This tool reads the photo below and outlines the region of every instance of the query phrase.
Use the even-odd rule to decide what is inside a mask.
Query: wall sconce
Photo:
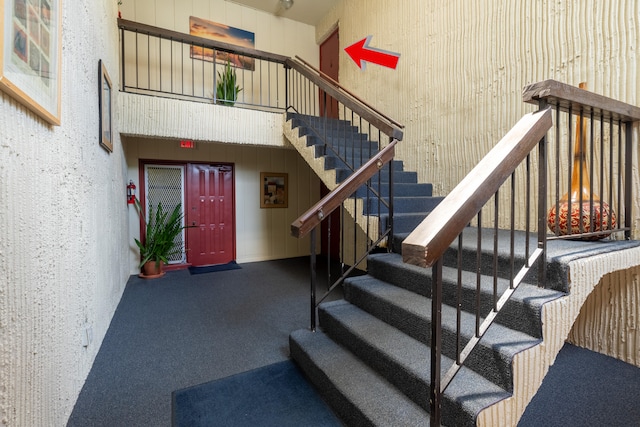
[[[294,1],[292,0],[280,0],[280,3],[285,10],[286,10],[290,9],[293,5]]]
[[[127,204],[135,204],[135,203],[136,195],[135,197],[136,190],[136,186],[131,179],[129,183],[127,186]]]

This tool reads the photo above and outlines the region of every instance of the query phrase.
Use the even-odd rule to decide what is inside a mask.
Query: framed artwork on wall
[[[288,173],[279,173],[261,172],[260,176],[261,188],[260,208],[288,208]]]
[[[255,34],[248,31],[226,25],[191,16],[189,19],[190,33],[192,35],[217,41],[241,47],[255,49]],[[255,67],[255,62],[254,58],[244,56],[228,52],[220,51],[216,51],[193,45],[191,48],[191,57],[196,59],[223,64],[229,62],[232,67],[254,71]]]
[[[0,14],[3,18],[1,23],[0,42],[1,49],[0,60],[0,89],[13,97],[51,125],[60,125],[61,111],[61,19],[60,0],[5,0],[0,3],[3,9]]]
[[[99,131],[100,135],[99,139],[100,145],[108,151],[113,152],[112,133],[112,84],[105,66],[101,59],[99,62],[99,86],[98,90],[99,94]]]

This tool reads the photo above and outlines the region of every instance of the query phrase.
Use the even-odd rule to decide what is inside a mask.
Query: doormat
[[[207,427],[222,426],[227,427],[268,426],[289,427],[308,426],[339,427],[343,425],[314,388],[305,378],[303,374],[291,360],[287,360],[211,382],[172,392],[172,425],[176,427]]]
[[[235,261],[231,261],[230,263],[224,264],[215,265],[198,267],[189,267],[189,270],[192,275],[223,271],[241,269],[241,268]]]

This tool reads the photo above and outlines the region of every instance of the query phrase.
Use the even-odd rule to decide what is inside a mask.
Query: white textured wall
[[[297,152],[293,149],[247,146],[224,143],[196,143],[196,149],[180,149],[178,141],[127,137],[124,141],[130,172],[136,183],[138,178],[138,159],[169,160],[183,162],[234,163],[236,204],[236,247],[237,259],[239,263],[303,256],[309,254],[309,238],[297,239],[290,235],[290,226],[293,221],[319,199],[319,180]],[[289,193],[288,208],[260,209],[260,172],[281,172],[288,173]],[[131,273],[137,273],[138,253],[134,245],[130,247]],[[139,223],[131,208],[131,234],[135,236],[139,235]]]
[[[61,127],[50,127],[9,97],[0,93],[0,426],[61,426],[65,425],[107,329],[128,277],[129,269],[127,250],[128,232],[125,197],[126,165],[119,137],[115,133],[113,153],[109,154],[98,145],[98,60],[103,59],[116,88],[118,81],[118,35],[116,25],[116,1],[106,0],[89,2],[63,1],[62,84],[62,108]],[[86,324],[93,329],[93,341],[86,349],[81,342]]]
[[[283,135],[284,114],[264,112],[255,110],[188,101],[180,101],[167,98],[144,96],[122,92],[119,98],[118,112],[121,124],[120,131],[122,135],[133,136],[151,136],[161,138],[188,139],[200,141],[222,141],[235,144],[286,147]]]

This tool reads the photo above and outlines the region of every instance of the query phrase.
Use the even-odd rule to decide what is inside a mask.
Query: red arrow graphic
[[[369,62],[390,68],[395,69],[397,65],[400,55],[399,53],[390,52],[378,49],[368,47],[372,37],[371,35],[349,46],[344,49],[346,52],[362,70],[364,70],[367,62]]]

